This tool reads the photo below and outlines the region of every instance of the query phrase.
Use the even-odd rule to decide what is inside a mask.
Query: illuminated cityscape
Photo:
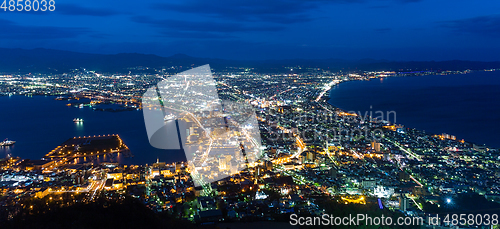
[[[453,71],[401,72],[334,72],[318,68],[305,69],[303,73],[284,73],[263,74],[248,68],[230,68],[223,72],[214,71],[213,76],[218,95],[225,104],[212,112],[201,109],[210,105],[186,96],[180,97],[182,91],[163,96],[167,113],[186,123],[186,155],[191,164],[184,161],[172,162],[153,161],[149,164],[127,165],[114,162],[96,162],[97,158],[124,156],[134,156],[118,135],[111,133],[95,136],[73,136],[38,160],[8,156],[0,161],[0,199],[2,220],[6,221],[29,215],[46,213],[52,209],[84,204],[108,202],[121,203],[130,198],[139,201],[153,211],[198,224],[245,221],[279,221],[291,214],[317,216],[345,206],[355,206],[365,210],[375,205],[374,215],[381,213],[425,218],[429,213],[446,212],[451,204],[466,196],[472,196],[498,210],[500,202],[500,154],[498,149],[471,143],[449,134],[431,135],[395,122],[395,113],[375,113],[370,116],[347,112],[327,103],[331,87],[346,81],[375,79],[388,77],[470,73]],[[0,93],[6,96],[28,96],[49,95],[58,100],[67,100],[69,106],[87,106],[97,108],[103,104],[113,104],[120,111],[157,108],[142,106],[140,96],[151,86],[163,80],[170,86],[181,83],[167,74],[109,75],[80,69],[69,73],[48,75],[42,74],[0,75]],[[232,100],[253,106],[247,114],[231,114]],[[238,118],[246,118],[254,113],[258,124],[239,126]],[[260,129],[260,137],[248,132],[254,127]],[[210,155],[211,149],[226,153]],[[191,87],[203,87],[212,83],[206,82]],[[235,117],[224,124],[225,117]]]
[[[0,0],[0,229],[94,229],[98,228],[199,229],[372,228],[377,229],[500,229],[500,42],[500,0],[333,0],[170,0],[122,1]]]

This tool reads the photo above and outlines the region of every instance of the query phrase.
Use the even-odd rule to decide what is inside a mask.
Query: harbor
[[[44,157],[51,158],[66,157],[70,156],[75,157],[82,157],[90,155],[95,155],[113,153],[117,153],[129,151],[128,147],[124,144],[121,138],[117,135],[107,135],[103,135],[83,137],[74,137],[69,139],[59,146],[50,152]]]
[[[122,139],[117,135],[111,135],[104,135],[81,137],[74,137],[69,139],[54,149],[44,156],[44,160],[53,161],[57,164],[75,164],[80,161],[75,159],[83,158],[84,162],[92,161],[93,158],[100,156],[121,154],[125,157],[133,157],[128,147],[124,144]]]
[[[0,146],[11,146],[15,144],[16,142],[17,141],[13,141],[6,139],[4,141],[0,142]]]
[[[10,97],[0,97],[0,101],[9,112],[0,112],[0,118],[10,121],[3,123],[0,142],[6,138],[18,142],[10,147],[0,147],[0,158],[5,158],[9,153],[13,157],[18,157],[36,160],[41,158],[56,147],[70,138],[81,136],[97,136],[105,134],[117,134],[135,157],[126,157],[120,152],[119,162],[125,164],[145,164],[158,158],[169,163],[177,161],[185,160],[185,154],[166,150],[156,149],[149,144],[145,127],[142,111],[116,112],[103,112],[95,111],[90,107],[77,108],[66,105],[68,101],[55,100],[56,96],[18,96],[14,95]],[[74,122],[73,119],[82,119],[84,122]],[[37,115],[32,116],[35,110]],[[100,160],[105,156],[101,155]],[[106,159],[112,156],[107,155]],[[77,158],[83,161],[84,158]]]

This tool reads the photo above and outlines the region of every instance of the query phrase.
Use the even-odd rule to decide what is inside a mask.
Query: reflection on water
[[[9,155],[12,156],[12,151],[15,146],[16,145],[11,145],[13,146],[0,146],[0,158],[5,158],[9,156]]]
[[[125,157],[125,155],[109,155],[86,160],[121,162],[125,164],[141,164],[154,163],[158,157],[161,161],[169,163],[186,160],[182,152],[171,150],[162,150],[154,148],[149,144],[145,127],[142,111],[129,111],[117,112],[95,111],[90,107],[79,108],[66,105],[69,101],[57,101],[53,96],[35,96],[31,97],[23,96],[0,96],[0,104],[2,104],[2,112],[0,112],[0,139],[9,138],[17,143],[12,147],[0,147],[0,158],[5,158],[9,152],[14,157],[20,157],[24,159],[39,159],[67,140],[74,137],[99,135],[118,134],[130,150],[133,157]],[[84,122],[73,122],[74,118],[82,118]]]
[[[330,103],[348,111],[362,112],[360,113],[381,111],[385,113],[394,110],[397,114],[397,123],[435,134],[447,133],[478,144],[486,144],[490,146],[500,148],[497,126],[500,126],[500,72],[475,72],[470,74],[460,75],[447,75],[443,76],[435,75],[427,76],[387,78],[383,80],[357,81],[342,83],[332,88],[330,92]]]
[[[111,163],[118,163],[122,164],[126,162],[124,159],[127,158],[122,154],[124,153],[115,153],[111,154],[107,154],[94,156],[79,158],[75,158],[74,162],[77,163],[91,163],[89,162],[96,163],[102,163],[106,162]]]

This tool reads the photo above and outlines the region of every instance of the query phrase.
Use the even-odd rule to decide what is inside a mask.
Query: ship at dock
[[[74,120],[73,118],[73,122],[78,123],[83,123],[84,121],[84,120],[79,118],[75,118]]]
[[[168,114],[170,115],[166,115],[164,118],[164,120],[165,122],[175,120],[176,118],[176,116],[172,114]]]
[[[16,142],[17,141],[13,141],[6,139],[4,141],[0,142],[0,146],[11,146],[15,144]]]

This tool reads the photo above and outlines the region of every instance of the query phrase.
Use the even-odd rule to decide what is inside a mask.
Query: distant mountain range
[[[223,71],[226,67],[243,67],[254,68],[262,72],[278,72],[283,71],[285,67],[301,67],[305,69],[296,68],[295,71],[303,71],[309,67],[328,68],[332,70],[391,70],[398,71],[421,70],[462,70],[469,69],[476,70],[483,69],[500,68],[500,61],[494,62],[463,61],[459,60],[441,61],[421,61],[401,62],[385,60],[365,59],[354,61],[338,59],[296,59],[248,61],[190,57],[183,54],[178,54],[168,57],[163,57],[149,54],[127,53],[109,55],[84,53],[47,49],[12,49],[0,48],[0,73],[27,73],[31,72],[50,73],[63,73],[78,68],[84,68],[100,72],[115,73],[125,73],[131,71],[153,72],[152,68],[158,69],[162,67],[181,66],[183,67],[168,71],[173,72],[179,72],[199,65],[210,64],[212,68]]]

